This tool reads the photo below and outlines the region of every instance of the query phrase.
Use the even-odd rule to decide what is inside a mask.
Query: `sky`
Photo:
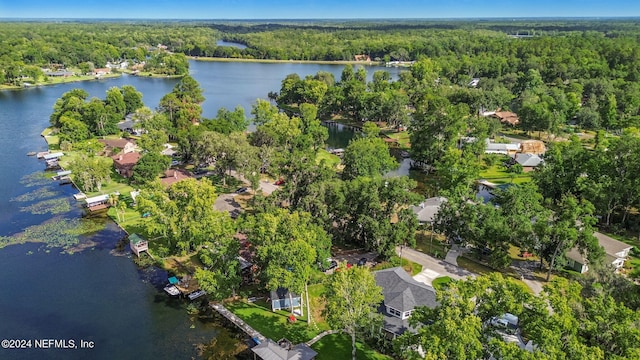
[[[634,0],[441,0],[228,0],[62,0],[0,0],[0,18],[117,19],[342,19],[411,18],[495,18],[550,17],[640,17],[640,0]]]

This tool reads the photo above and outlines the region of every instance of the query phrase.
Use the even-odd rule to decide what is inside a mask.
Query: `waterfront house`
[[[283,310],[289,310],[294,313],[302,315],[302,300],[300,295],[291,292],[287,289],[281,287],[271,291],[270,296],[272,307],[272,311]]]
[[[141,157],[140,153],[136,152],[132,152],[128,153],[122,153],[111,157],[113,161],[114,166],[117,173],[126,178],[132,177],[133,173],[133,169],[138,162]]]
[[[407,331],[415,332],[416,328],[409,326],[409,319],[416,306],[426,306],[432,308],[437,306],[435,291],[431,286],[419,282],[414,279],[401,267],[396,267],[377,271],[374,273],[376,284],[382,288],[384,299],[379,309],[384,318],[384,322],[383,329],[393,338]]]
[[[420,225],[428,224],[432,224],[434,221],[436,216],[439,211],[440,207],[447,199],[443,197],[433,197],[427,199],[421,203],[417,206],[412,206],[412,209],[418,220]]]
[[[616,271],[622,268],[628,256],[632,246],[623,242],[614,239],[604,234],[598,232],[594,232],[594,236],[598,239],[599,245],[604,249],[605,255],[605,265],[611,265],[614,269]],[[584,273],[588,271],[588,262],[586,258],[577,248],[573,248],[567,253],[568,267],[580,273]]]
[[[111,73],[111,69],[109,68],[97,68],[96,70],[95,68],[92,74],[93,75],[97,76],[95,77],[100,77]]]
[[[139,257],[141,252],[146,251],[148,251],[148,241],[144,239],[137,234],[134,233],[129,236],[130,246],[130,247],[134,254],[135,254]]]
[[[364,54],[360,54],[358,55],[354,55],[354,61],[363,62],[371,62],[371,59],[369,55]]]
[[[127,139],[119,138],[121,139],[99,139],[98,141],[104,145],[105,145],[105,150],[111,153],[118,153],[120,152],[126,154],[130,153],[135,152],[136,147],[135,143]]]
[[[294,346],[291,345],[291,342],[286,339],[282,339],[277,342],[267,338],[264,342],[259,342],[257,346],[250,349],[254,354],[254,360],[260,359],[265,360],[312,360],[316,358],[317,353],[306,344],[302,343]]]

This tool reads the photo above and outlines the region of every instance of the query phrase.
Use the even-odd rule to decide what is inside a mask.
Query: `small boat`
[[[176,296],[180,295],[180,290],[175,286],[170,284],[164,287],[164,291],[168,293],[168,294],[172,296]]]
[[[32,152],[28,152],[27,155],[28,156],[34,156],[38,153],[34,151],[30,151]]]
[[[202,296],[206,295],[206,292],[203,290],[197,290],[187,295],[190,300],[194,300]]]
[[[79,200],[86,199],[87,195],[81,192],[78,193],[74,194],[73,196],[75,200]]]

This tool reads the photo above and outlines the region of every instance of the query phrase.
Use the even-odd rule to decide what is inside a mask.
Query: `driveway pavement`
[[[225,211],[229,212],[229,213],[232,218],[236,218],[243,210],[240,204],[236,202],[234,197],[238,194],[220,194],[216,199],[213,208],[219,211]]]
[[[455,280],[464,279],[470,277],[475,278],[476,274],[470,272],[458,266],[442,260],[437,259],[413,249],[405,247],[397,247],[396,250],[397,254],[403,258],[422,265],[423,269],[420,273],[414,276],[414,280],[430,285],[433,280],[438,277],[447,276]]]

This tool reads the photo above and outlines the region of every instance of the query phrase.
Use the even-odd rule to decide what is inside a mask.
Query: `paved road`
[[[404,258],[422,265],[424,270],[420,273],[413,277],[418,281],[431,285],[431,281],[437,277],[448,276],[453,279],[457,280],[471,277],[473,278],[477,275],[458,266],[435,258],[410,248],[403,247],[402,250],[399,246],[396,250],[397,254],[402,256]]]
[[[279,186],[273,184],[267,181],[261,179],[260,184],[260,191],[261,189],[264,195],[269,195],[274,191],[280,188],[279,187]],[[241,181],[248,187],[251,185],[249,181],[241,175],[239,174],[234,170],[230,170],[229,172],[231,176],[235,177]]]

